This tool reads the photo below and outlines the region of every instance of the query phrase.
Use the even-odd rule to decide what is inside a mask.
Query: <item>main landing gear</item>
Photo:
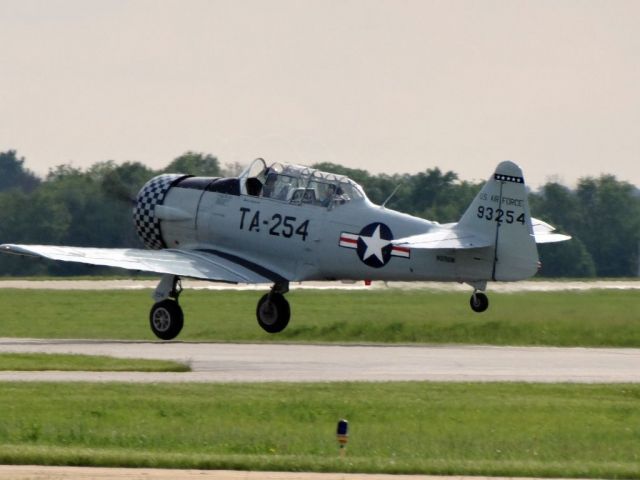
[[[163,340],[170,340],[174,338],[179,334],[183,327],[184,321],[184,317],[182,309],[178,303],[178,298],[182,290],[180,279],[178,276],[168,275],[164,275],[161,280],[153,295],[156,302],[151,309],[150,314],[150,325],[151,329],[156,336]]]
[[[163,340],[172,340],[181,332],[184,322],[184,317],[182,309],[178,303],[178,299],[182,290],[180,277],[172,275],[164,275],[154,292],[153,297],[156,303],[152,306],[149,317],[151,329],[156,336]],[[286,328],[290,319],[290,306],[284,295],[289,291],[289,283],[276,283],[269,293],[265,294],[258,302],[256,312],[258,323],[267,333],[278,333]]]
[[[156,336],[163,340],[173,340],[181,331],[184,324],[184,317],[182,309],[178,303],[178,299],[182,290],[180,277],[172,275],[164,275],[156,289],[153,296],[156,302],[151,309],[149,317],[151,329]],[[269,333],[277,333],[282,331],[287,327],[291,315],[289,302],[283,297],[289,290],[289,282],[275,283],[270,292],[262,296],[258,302],[256,310],[256,315],[258,323],[262,329]],[[486,289],[486,282],[469,284],[475,288],[470,300],[470,308],[476,312],[485,312],[490,304],[487,295],[482,291]]]
[[[259,301],[256,310],[256,314],[258,323],[267,333],[278,333],[285,329],[289,322],[290,318],[290,307],[288,302],[283,295],[289,291],[288,283],[283,283],[274,285],[269,293],[265,294]]]
[[[474,288],[474,291],[470,299],[470,306],[472,310],[479,313],[486,311],[489,305],[489,301],[487,295],[481,291],[486,289],[486,282],[471,284]]]

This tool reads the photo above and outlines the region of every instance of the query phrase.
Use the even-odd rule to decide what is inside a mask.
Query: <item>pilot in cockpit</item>
[[[324,195],[320,203],[324,207],[329,207],[332,203],[336,194],[336,187],[334,184],[330,184],[328,185],[327,185],[325,190]]]
[[[290,188],[290,184],[283,182],[281,179],[281,185],[275,197],[278,200],[287,200]]]
[[[266,176],[265,183],[262,190],[262,197],[272,197],[275,192],[275,186],[278,178],[278,174],[272,171],[269,171]]]
[[[337,205],[346,203],[350,199],[344,192],[341,186],[333,184],[329,184],[325,190],[325,194],[320,204],[325,207],[329,207],[333,205]]]

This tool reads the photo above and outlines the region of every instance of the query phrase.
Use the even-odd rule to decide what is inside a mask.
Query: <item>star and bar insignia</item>
[[[358,234],[346,232],[341,233],[339,242],[339,246],[345,248],[356,249],[358,256],[362,262],[371,267],[376,268],[381,268],[389,262],[392,256],[406,258],[410,258],[410,248],[392,245],[393,235],[389,227],[382,223],[376,222],[365,226]]]

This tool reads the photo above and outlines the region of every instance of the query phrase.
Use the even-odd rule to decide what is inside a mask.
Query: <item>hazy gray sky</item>
[[[376,172],[417,172],[435,166],[456,172],[464,179],[486,179],[500,160],[510,159],[521,165],[530,184],[539,185],[552,176],[572,186],[579,176],[611,173],[640,187],[640,1],[502,1],[354,0],[182,1],[0,0],[0,151],[15,148],[40,175],[61,162],[83,167],[102,160],[139,161],[158,168],[189,149],[217,155],[222,163],[247,163],[255,157],[306,164],[326,160]]]

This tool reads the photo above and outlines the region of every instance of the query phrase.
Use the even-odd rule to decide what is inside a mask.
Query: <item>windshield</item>
[[[364,193],[360,186],[345,176],[321,171],[298,165],[274,163],[268,166],[264,160],[260,158],[254,161],[240,176],[243,187],[243,194],[268,198],[290,203],[315,205],[329,208],[365,198]]]

